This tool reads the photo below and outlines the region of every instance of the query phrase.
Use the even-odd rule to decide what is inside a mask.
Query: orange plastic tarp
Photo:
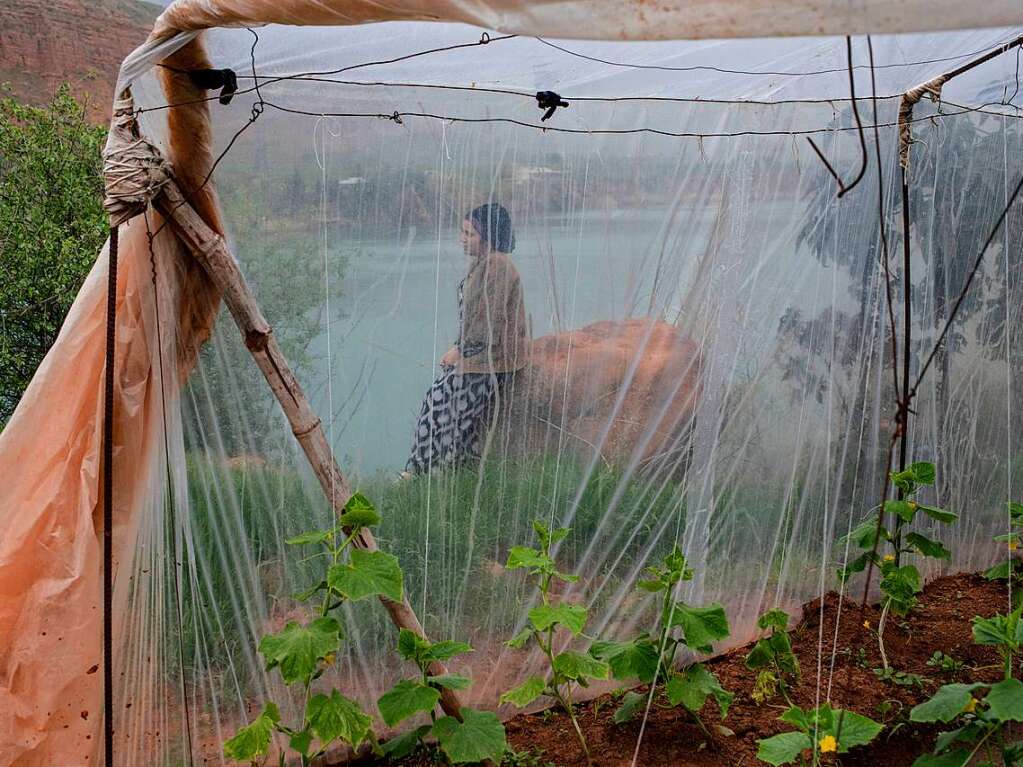
[[[67,318],[56,343],[46,357],[0,438],[0,639],[0,765],[84,765],[101,763],[102,681],[102,517],[101,474],[108,253],[105,247]],[[115,573],[132,555],[138,518],[153,475],[154,449],[162,429],[154,292],[144,220],[138,217],[121,228],[117,296],[114,455]],[[187,272],[185,257],[169,229],[155,239],[153,253],[158,266],[162,317],[176,317]],[[167,396],[176,396],[175,322],[164,323],[164,346],[172,351],[167,366]],[[122,616],[128,586],[123,578],[116,584],[114,620]],[[114,637],[123,636],[122,627],[115,624]]]
[[[952,0],[793,0],[688,0],[674,3],[645,0],[390,0],[384,4],[376,0],[175,0],[157,21],[155,35],[160,38],[172,33],[221,26],[248,26],[265,23],[300,25],[345,25],[383,21],[416,20],[462,22],[503,32],[549,37],[603,39],[712,39],[753,37],[913,32],[1017,25],[1023,23],[1023,5],[1017,0],[989,0],[975,5]]]

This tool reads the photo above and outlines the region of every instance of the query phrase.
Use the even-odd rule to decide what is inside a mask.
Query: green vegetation
[[[102,151],[106,130],[89,124],[83,108],[63,86],[46,107],[27,107],[10,98],[0,98],[0,273],[4,276],[0,283],[0,428],[6,422],[46,353],[54,342],[66,315],[108,234],[108,224],[102,205]]]
[[[570,460],[539,457],[500,460],[398,483],[383,475],[358,482],[361,492],[374,499],[384,518],[376,531],[381,547],[397,556],[403,569],[405,589],[431,637],[464,635],[469,628],[492,637],[512,634],[531,590],[525,580],[504,576],[502,564],[509,553],[505,542],[530,529],[530,513],[538,503],[580,495],[573,518],[573,533],[561,544],[560,557],[573,564],[580,561],[590,540],[621,549],[621,564],[596,574],[611,583],[595,604],[602,606],[641,558],[660,527],[684,513],[677,508],[678,486],[672,483],[654,489],[635,479],[623,482],[620,471],[601,467],[586,479],[585,467]],[[186,669],[201,663],[215,670],[227,668],[252,640],[238,618],[238,590],[259,588],[251,600],[265,599],[286,614],[294,595],[316,579],[318,564],[280,541],[328,523],[330,514],[318,484],[300,471],[256,463],[216,463],[194,456],[188,462],[189,513],[193,551],[200,578],[182,580],[182,621],[168,624],[162,637],[175,656],[181,642]],[[381,612],[360,603],[351,606],[359,621],[359,642],[363,647],[388,648],[394,643],[389,622]],[[601,528],[601,522],[617,491],[616,519],[621,528],[636,532],[622,545],[619,529]],[[238,570],[258,572],[259,582],[238,581]],[[195,645],[204,637],[216,638],[202,649]],[[168,601],[166,615],[175,614],[175,606]]]
[[[398,601],[403,597],[402,574],[396,559],[385,552],[354,549],[351,544],[362,528],[377,525],[380,519],[374,508],[363,496],[356,494],[347,504],[344,512],[331,529],[314,531],[289,539],[290,546],[314,545],[322,547],[323,578],[303,595],[310,600],[324,592],[314,619],[304,623],[289,621],[279,633],[265,635],[258,644],[268,671],[277,668],[286,685],[299,684],[304,688],[305,710],[303,719],[296,727],[282,723],[279,708],[273,701],[266,702],[260,715],[224,743],[224,755],[231,759],[255,764],[270,751],[274,731],[288,737],[289,748],[300,756],[302,765],[307,765],[337,742],[356,748],[366,741],[375,745],[371,719],[358,704],[335,689],[328,694],[312,694],[311,686],[335,660],[343,638],[343,628],[336,614],[342,604],[381,595]]]
[[[787,703],[791,706],[792,702],[788,693],[789,686],[799,682],[800,670],[798,660],[793,653],[790,639],[787,632],[789,615],[780,609],[773,609],[760,616],[756,625],[762,631],[770,630],[770,635],[759,639],[744,661],[748,669],[759,671],[752,695],[756,702],[762,705],[780,692]]]
[[[828,704],[824,704],[815,709],[805,710],[796,706],[791,707],[778,719],[793,727],[794,731],[784,733],[760,740],[757,755],[760,760],[774,766],[797,763],[817,767],[825,754],[845,754],[852,748],[869,744],[883,729],[882,725],[869,718],[848,710],[834,709]]]
[[[450,715],[437,719],[435,710],[444,689],[463,690],[471,686],[471,679],[457,674],[431,675],[430,664],[449,660],[472,649],[468,644],[456,641],[443,641],[432,643],[410,631],[402,628],[398,643],[398,653],[405,660],[414,662],[420,671],[420,678],[401,680],[378,700],[378,709],[386,725],[393,726],[421,712],[429,713],[431,724],[419,726],[387,742],[383,747],[384,753],[393,758],[400,758],[412,753],[425,737],[433,735],[449,764],[488,761],[500,761],[507,748],[504,728],[497,716],[490,712],[481,712],[462,707],[460,720]]]
[[[1023,761],[1023,741],[1012,741],[1018,730],[1013,723],[1023,722],[1023,684],[1018,677],[1018,657],[1023,647],[1023,605],[1007,616],[996,615],[991,618],[974,617],[973,622],[973,637],[976,644],[995,647],[1002,657],[1004,676],[1002,681],[992,684],[980,682],[947,684],[943,686],[929,700],[911,709],[910,718],[911,722],[953,724],[955,728],[941,733],[936,740],[933,753],[920,756],[912,767],[939,767],[973,764],[973,759],[982,753],[985,757],[981,764],[992,766],[999,764],[1009,767]],[[980,691],[987,691],[983,698]]]
[[[890,473],[891,479],[900,494],[897,500],[886,500],[875,518],[868,518],[838,543],[852,542],[863,552],[838,571],[839,579],[844,583],[854,574],[864,571],[870,563],[879,569],[881,578],[880,585],[882,593],[882,615],[878,625],[877,634],[885,675],[889,671],[884,649],[883,634],[888,613],[904,617],[915,605],[923,584],[920,572],[913,564],[901,564],[905,554],[949,560],[952,553],[939,541],[933,540],[918,532],[905,533],[906,528],[913,524],[920,512],[942,524],[951,524],[958,518],[957,514],[918,502],[917,495],[922,487],[933,485],[935,481],[935,469],[933,464],[919,461],[903,471]],[[896,522],[891,531],[883,525],[885,514],[891,514]]]
[[[542,603],[529,612],[529,624],[507,644],[518,649],[532,641],[549,661],[546,676],[534,676],[504,694],[500,700],[524,708],[542,695],[552,696],[570,717],[588,762],[592,761],[586,740],[576,717],[572,697],[573,685],[585,686],[596,679],[638,680],[656,689],[659,680],[664,679],[663,692],[669,707],[682,706],[709,736],[699,715],[709,699],[713,699],[724,719],[733,697],[706,666],[697,662],[679,671],[674,665],[680,650],[698,653],[711,653],[714,643],[730,636],[723,607],[718,603],[696,608],[677,598],[678,585],[694,576],[678,546],[659,565],[647,568],[647,578],[639,582],[641,591],[660,595],[660,607],[654,631],[642,633],[626,641],[593,640],[587,654],[567,650],[556,653],[556,630],[560,629],[575,638],[584,634],[588,611],[582,606],[551,601],[551,586],[554,581],[575,582],[576,577],[559,571],[551,554],[552,548],[569,536],[568,528],[550,529],[541,522],[533,522],[540,548],[513,547],[506,566],[510,570],[524,568],[536,579]],[[613,720],[620,725],[633,717],[643,706],[648,697],[636,692],[626,692]]]
[[[551,586],[555,579],[568,583],[576,582],[579,577],[559,571],[551,554],[552,547],[565,539],[570,532],[568,528],[551,529],[538,520],[532,524],[540,543],[540,549],[518,546],[511,548],[506,565],[507,570],[525,569],[536,581],[542,602],[528,613],[529,625],[507,643],[512,648],[522,648],[532,640],[548,661],[548,676],[531,676],[519,686],[504,693],[500,701],[524,708],[543,694],[553,697],[570,718],[588,763],[592,763],[589,747],[575,714],[572,697],[573,686],[587,686],[590,680],[609,679],[610,666],[594,656],[570,650],[556,651],[555,635],[559,628],[575,637],[583,633],[587,619],[587,608],[577,605],[551,602]]]
[[[403,576],[397,558],[388,553],[355,548],[353,543],[362,529],[379,525],[381,519],[375,508],[363,495],[355,493],[331,528],[303,533],[286,541],[291,546],[317,546],[321,575],[315,584],[296,599],[319,602],[315,617],[307,622],[289,621],[281,631],[263,636],[258,646],[269,671],[277,668],[285,684],[303,686],[305,711],[302,721],[293,727],[282,723],[279,707],[272,701],[266,702],[260,715],[224,743],[224,754],[232,760],[256,763],[268,754],[275,731],[287,737],[289,746],[305,766],[339,742],[354,748],[368,742],[379,752],[371,717],[355,702],[334,689],[327,693],[312,693],[311,686],[335,661],[345,632],[339,619],[341,606],[377,597],[398,601],[404,599]],[[430,676],[429,665],[471,650],[467,644],[452,641],[432,643],[404,629],[399,636],[398,652],[404,659],[416,662],[422,678],[401,681],[377,703],[384,722],[392,726],[421,711],[429,712],[433,725],[411,731],[387,744],[391,754],[408,753],[428,731],[436,738],[449,763],[454,764],[500,759],[507,749],[503,727],[494,714],[462,708],[459,719],[448,715],[437,720],[434,711],[444,689],[466,689],[472,682],[459,675]]]
[[[933,463],[915,463],[903,472],[891,473],[892,481],[900,491],[901,499],[885,501],[882,513],[892,513],[896,526],[890,531],[875,518],[870,518],[853,530],[848,538],[864,552],[839,571],[839,578],[845,582],[854,573],[862,572],[871,561],[881,572],[881,589],[885,596],[883,604],[896,615],[906,615],[916,603],[916,595],[922,588],[921,575],[914,565],[900,565],[903,554],[912,554],[948,560],[952,555],[941,543],[916,532],[908,533],[903,540],[903,529],[912,523],[919,511],[939,522],[948,525],[957,519],[957,514],[916,502],[915,498],[920,486],[934,484],[935,476]],[[879,551],[886,548],[889,552],[882,555]]]
[[[1013,605],[1019,603],[1020,575],[1020,561],[1017,556],[1012,555],[1019,550],[1023,522],[1023,504],[1013,502],[1009,502],[1008,507],[1010,527],[1010,533],[996,536],[994,540],[1005,544],[1011,555],[1004,561],[985,572],[984,576],[989,580],[1002,580],[1008,583],[1012,591]]]
[[[268,230],[269,222],[254,211],[248,213],[225,204],[225,219],[240,232],[232,243],[248,285],[273,330],[274,336],[300,382],[311,388],[318,382],[310,381],[319,361],[314,342],[324,330],[327,290],[334,309],[342,305],[347,254],[331,250],[325,257],[314,232],[295,232],[285,235]],[[257,455],[279,458],[282,446],[289,445],[291,437],[279,418],[279,407],[226,309],[222,306],[211,341],[200,349],[199,371],[190,377],[188,385],[190,407],[183,407],[187,448],[207,449],[202,438],[209,439],[208,424],[216,424],[216,451],[231,456]],[[329,280],[325,281],[325,270],[329,271]]]
[[[702,607],[694,607],[677,598],[680,584],[693,578],[693,573],[677,545],[660,565],[646,568],[647,578],[637,584],[642,591],[660,595],[660,608],[656,624],[652,631],[642,633],[627,642],[597,642],[590,650],[594,655],[608,660],[617,679],[636,678],[655,687],[659,678],[665,679],[664,692],[671,707],[683,706],[706,734],[706,729],[699,714],[709,698],[713,698],[723,719],[734,696],[723,688],[713,673],[701,663],[695,663],[680,671],[675,668],[676,658],[680,650],[696,653],[711,653],[714,642],[726,639],[729,635],[729,627],[723,607],[717,603]],[[646,702],[646,696],[631,692],[626,694],[614,718],[615,722],[622,723],[632,718]]]
[[[915,687],[922,690],[927,679],[919,675],[907,672],[898,671],[890,666],[882,668],[874,668],[872,670],[878,680],[893,685],[903,687]]]
[[[501,764],[501,767],[556,767],[553,762],[548,761],[544,758],[542,749],[528,752],[507,752]]]
[[[938,670],[947,675],[954,676],[961,672],[965,669],[965,664],[953,656],[947,654],[939,650],[934,652],[931,658],[927,661],[927,665]]]

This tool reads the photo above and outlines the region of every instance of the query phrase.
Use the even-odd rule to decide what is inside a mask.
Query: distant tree
[[[322,340],[318,348],[315,342],[325,332],[327,296],[329,291],[334,322],[343,314],[344,273],[348,255],[333,247],[323,256],[323,221],[317,221],[319,205],[312,208],[311,222],[294,224],[289,202],[275,209],[264,169],[242,157],[223,172],[219,189],[233,249],[239,260],[242,271],[285,356],[302,385],[314,399],[324,382]],[[214,337],[200,352],[200,371],[191,377],[184,410],[187,449],[205,449],[205,442],[214,445],[228,456],[258,455],[266,458],[283,445],[291,445],[291,437],[282,435],[283,422],[279,407],[238,334],[226,310],[222,307]],[[320,170],[308,163],[296,166],[288,178],[301,180],[288,182],[295,188],[310,188],[320,194]],[[328,231],[327,238],[332,244],[338,238]]]
[[[855,436],[839,470],[841,507],[874,503],[880,490],[889,430],[876,434],[877,416],[892,418],[896,399],[892,384],[891,344],[880,265],[882,256],[878,210],[876,162],[871,145],[868,170],[861,186],[839,201],[835,184],[820,164],[814,164],[800,242],[823,266],[837,266],[846,273],[850,298],[810,316],[795,306],[782,318],[780,330],[785,347],[783,371],[797,396],[809,395],[834,402],[841,420],[835,433]],[[916,376],[922,356],[929,353],[1002,206],[1015,177],[1004,159],[1018,151],[1023,135],[1015,120],[981,114],[945,118],[937,128],[915,127],[919,142],[913,147],[910,174],[913,341],[911,349],[912,376]],[[922,413],[921,399],[934,395],[935,444],[917,444],[918,459],[934,461],[938,467],[941,503],[952,504],[953,489],[946,484],[961,425],[976,415],[968,396],[952,397],[951,354],[974,348],[985,357],[1003,360],[1007,329],[1021,320],[1012,310],[1020,287],[1013,282],[1023,264],[1019,243],[1023,233],[1023,215],[1009,217],[1001,236],[988,254],[988,266],[965,298],[956,321],[927,375],[935,388],[920,392],[913,408]],[[901,356],[903,289],[901,213],[896,148],[887,141],[883,146],[885,209],[896,319]],[[851,127],[852,117],[845,109],[835,126]],[[966,452],[954,456],[963,471]]]
[[[66,314],[107,236],[107,222],[102,206],[102,151],[106,130],[88,123],[84,109],[65,86],[59,89],[48,106],[28,107],[9,97],[0,98],[0,425],[6,422],[47,351],[54,342]]]

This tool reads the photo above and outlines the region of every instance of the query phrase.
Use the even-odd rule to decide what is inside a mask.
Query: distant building
[[[535,178],[545,176],[558,176],[563,175],[562,171],[543,166],[517,166],[513,168],[511,176],[513,183],[522,183],[527,182]]]

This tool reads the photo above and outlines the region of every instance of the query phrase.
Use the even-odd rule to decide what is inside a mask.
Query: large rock
[[[516,453],[567,450],[588,458],[598,452],[607,464],[624,465],[636,458],[644,465],[681,466],[686,449],[686,438],[700,392],[700,346],[661,320],[602,321],[576,330],[539,338],[533,342],[530,366],[516,374],[499,429],[505,447]]]

